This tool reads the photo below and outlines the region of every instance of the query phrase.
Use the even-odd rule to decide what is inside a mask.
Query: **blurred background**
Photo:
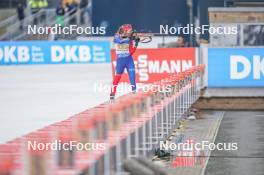
[[[260,0],[248,1],[250,0],[184,0],[180,1],[172,0],[154,0],[149,3],[149,0],[102,0],[98,1],[94,0],[32,0],[2,0],[0,3],[0,40],[54,40],[54,37],[50,37],[46,35],[36,35],[32,36],[26,35],[26,29],[28,24],[35,24],[39,26],[53,26],[56,24],[66,25],[73,24],[80,26],[89,26],[106,27],[106,36],[112,36],[120,25],[126,23],[131,23],[139,31],[151,32],[158,33],[160,25],[179,26],[185,26],[189,23],[196,26],[219,23],[220,22],[210,20],[208,13],[208,7],[263,7],[264,1]],[[249,19],[249,25],[244,20],[243,25],[239,24],[235,21],[229,21],[227,19],[221,23],[229,23],[229,25],[237,25],[241,30],[237,37],[232,38],[237,41],[232,45],[259,45],[263,44],[263,26],[256,20]],[[210,38],[208,32],[200,36],[193,36],[181,35],[190,46],[196,46],[202,41],[208,41]],[[56,36],[55,39],[65,39],[69,40],[78,39],[78,37],[88,37],[84,35],[81,36],[76,34],[69,36]],[[212,36],[212,39],[218,36]],[[261,36],[256,38],[256,35]]]

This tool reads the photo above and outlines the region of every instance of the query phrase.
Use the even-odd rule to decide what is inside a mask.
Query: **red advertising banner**
[[[138,49],[133,55],[136,71],[136,83],[151,83],[167,77],[172,74],[177,73],[190,68],[195,65],[195,48],[155,48],[151,49]],[[115,50],[111,50],[112,65],[113,75],[115,74],[116,58]],[[121,82],[129,82],[128,76],[126,70],[122,76]]]

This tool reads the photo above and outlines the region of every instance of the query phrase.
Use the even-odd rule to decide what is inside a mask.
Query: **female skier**
[[[135,32],[134,32],[131,24],[125,24],[120,27],[114,37],[115,49],[116,54],[117,58],[117,62],[116,67],[115,74],[111,90],[110,96],[110,100],[114,100],[117,86],[120,80],[125,68],[127,70],[130,82],[132,88],[132,92],[135,93],[136,91],[136,83],[135,78],[136,80],[135,73],[135,67],[132,55],[136,50],[137,47],[140,40],[140,39]]]

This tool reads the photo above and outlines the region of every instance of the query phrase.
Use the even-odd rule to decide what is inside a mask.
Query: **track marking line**
[[[216,138],[216,137],[218,133],[219,128],[222,120],[225,114],[225,110],[224,113],[223,111],[219,120],[218,118],[217,127],[214,134],[213,141],[214,143]],[[206,168],[210,158],[211,154],[212,151],[209,151],[209,153],[208,158],[207,158],[203,168],[202,169],[201,173],[200,174],[200,175],[204,175]]]

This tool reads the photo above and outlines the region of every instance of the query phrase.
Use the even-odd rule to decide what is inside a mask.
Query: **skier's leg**
[[[117,87],[122,75],[123,74],[116,74],[113,81],[111,89],[110,98],[114,98],[114,95],[115,97]]]
[[[117,87],[120,80],[123,72],[125,68],[125,60],[122,58],[118,58],[117,61],[116,70],[112,85],[111,89],[110,98],[113,99],[114,99],[114,95],[115,97]]]
[[[136,92],[136,80],[135,67],[134,62],[132,57],[130,57],[127,62],[126,66],[129,77],[130,83],[132,88],[132,92]]]

